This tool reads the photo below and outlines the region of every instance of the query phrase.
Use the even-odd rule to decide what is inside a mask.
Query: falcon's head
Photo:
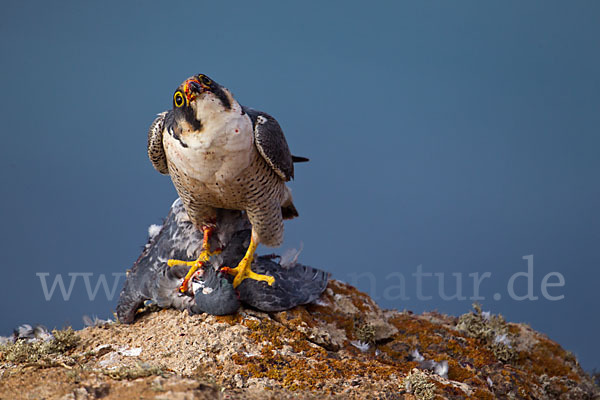
[[[240,107],[229,91],[229,90],[214,81],[204,74],[199,74],[189,78],[178,87],[173,96],[173,110],[176,116],[183,117],[190,125],[200,128],[203,122],[209,120],[217,114],[225,112],[229,112]]]

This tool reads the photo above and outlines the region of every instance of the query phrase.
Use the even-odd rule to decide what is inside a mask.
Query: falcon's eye
[[[199,79],[201,82],[203,84],[207,86],[211,85],[212,82],[210,78],[209,78],[204,75],[199,75]]]
[[[184,102],[184,97],[182,93],[179,91],[177,91],[174,95],[174,102],[175,106],[179,108],[183,106],[185,101]]]

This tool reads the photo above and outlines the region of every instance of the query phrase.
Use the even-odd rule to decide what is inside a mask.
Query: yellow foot
[[[252,279],[259,281],[265,281],[271,286],[275,281],[274,277],[266,275],[258,274],[252,271],[250,267],[251,261],[245,264],[243,259],[236,268],[223,267],[222,270],[225,272],[235,276],[233,283],[233,287],[236,288],[247,278]]]
[[[209,240],[212,229],[208,228],[204,230],[204,238],[203,243],[202,250],[198,258],[194,261],[187,261],[171,259],[167,261],[168,266],[171,267],[178,265],[185,265],[190,267],[190,268],[183,281],[179,289],[183,293],[188,291],[189,282],[194,274],[198,269],[203,267],[205,263],[209,260],[211,256],[221,253],[221,250],[216,250],[211,252],[209,248]]]
[[[252,279],[259,281],[265,281],[271,286],[275,281],[274,277],[266,275],[258,274],[251,270],[251,264],[253,260],[254,252],[256,248],[256,244],[252,240],[246,254],[240,262],[236,268],[223,267],[222,269],[223,271],[235,276],[233,283],[233,287],[236,288],[247,278]]]

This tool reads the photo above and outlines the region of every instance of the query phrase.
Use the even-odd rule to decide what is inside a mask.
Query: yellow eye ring
[[[178,108],[182,107],[183,106],[185,102],[183,94],[179,91],[176,91],[174,95],[174,105]]]

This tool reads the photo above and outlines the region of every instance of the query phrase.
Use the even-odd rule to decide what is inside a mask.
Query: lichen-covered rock
[[[291,398],[484,399],[599,399],[600,391],[578,365],[576,359],[557,344],[525,325],[508,323],[499,317],[476,310],[459,318],[433,313],[420,315],[390,310],[382,311],[367,295],[344,283],[332,280],[320,299],[315,303],[276,313],[267,313],[245,308],[230,316],[191,315],[175,310],[144,309],[132,325],[104,324],[75,332],[79,338],[71,349],[67,347],[45,357],[42,364],[26,357],[24,363],[6,356],[9,348],[0,349],[0,398],[91,399],[95,398],[124,399],[153,398],[157,399],[268,398],[280,399]],[[437,374],[431,365],[447,365],[443,373]],[[499,342],[511,356],[493,346]]]

